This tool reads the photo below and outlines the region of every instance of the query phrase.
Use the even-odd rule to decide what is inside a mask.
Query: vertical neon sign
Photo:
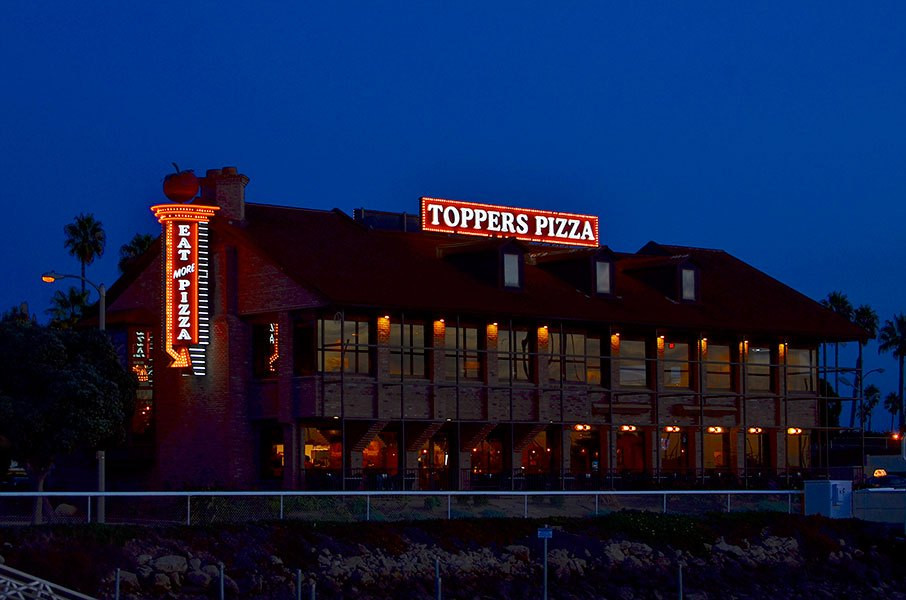
[[[196,375],[205,375],[205,347],[208,341],[208,303],[207,292],[208,270],[207,223],[220,207],[186,204],[164,204],[151,207],[152,212],[162,225],[162,236],[165,252],[163,269],[164,287],[164,350],[173,359],[170,368],[192,368]]]

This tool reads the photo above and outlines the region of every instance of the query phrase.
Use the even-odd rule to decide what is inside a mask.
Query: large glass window
[[[644,340],[639,340],[621,339],[619,347],[619,381],[621,386],[636,387],[643,387],[647,385],[646,368],[646,344]]]
[[[726,345],[708,344],[706,358],[706,387],[710,390],[730,390],[732,385],[731,376],[730,353],[730,347]]]
[[[445,379],[450,380],[462,379],[477,380],[481,378],[481,363],[480,359],[478,329],[474,327],[458,327],[448,325],[445,330]]]
[[[683,268],[682,271],[682,300],[693,301],[697,299],[696,294],[696,270]]]
[[[815,379],[816,351],[811,349],[789,349],[787,353],[787,391],[815,391]]]
[[[749,391],[770,391],[771,387],[771,365],[770,349],[766,347],[750,347],[747,354],[746,363],[747,387]]]
[[[508,328],[500,327],[498,331],[498,377],[500,381],[532,381],[533,373],[531,355],[531,342],[527,328],[521,327]]]
[[[689,343],[667,342],[664,349],[664,384],[666,387],[689,388]]]
[[[425,327],[424,323],[392,323],[390,329],[390,337],[389,341],[391,357],[390,366],[390,375],[421,378],[426,376],[426,360]]]
[[[369,322],[365,320],[348,319],[343,321],[322,319],[318,321],[319,357],[319,364],[323,372],[340,372],[366,374],[371,373],[371,353],[369,345]]]

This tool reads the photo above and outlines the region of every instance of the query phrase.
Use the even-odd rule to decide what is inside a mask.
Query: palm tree
[[[87,305],[88,293],[84,291],[80,291],[74,287],[69,287],[67,291],[56,290],[51,299],[51,307],[46,311],[51,317],[51,325],[63,328],[67,328],[75,324],[82,316]]]
[[[120,258],[118,263],[118,267],[121,273],[125,272],[133,261],[142,255],[151,245],[155,238],[151,235],[138,233],[127,243],[122,245],[120,249]]]
[[[872,431],[872,411],[878,404],[880,400],[880,390],[873,384],[866,387],[864,392],[864,403],[860,411],[861,413],[860,417],[863,423],[867,418],[868,424],[868,431]]]
[[[898,395],[894,391],[887,394],[884,400],[884,408],[891,413],[891,423],[890,430],[893,431],[895,419],[900,410],[900,405]]]
[[[879,332],[879,352],[890,352],[898,361],[898,386],[897,391],[900,402],[899,423],[901,433],[904,429],[904,409],[903,405],[904,395],[904,358],[906,358],[906,314],[895,314],[893,319],[886,320],[884,325]]]
[[[867,339],[876,339],[879,321],[876,311],[872,307],[863,304],[856,308],[852,314],[852,320],[854,324],[865,330],[868,335]],[[864,344],[862,338],[859,342],[857,362],[855,372],[856,385],[854,385],[855,396],[861,392],[862,357]],[[851,430],[854,426],[856,410],[856,399],[854,398],[851,407],[849,426]]]
[[[822,305],[843,317],[848,321],[852,322],[853,312],[853,307],[845,293],[837,291],[831,291],[825,299],[821,301]],[[839,396],[839,342],[834,342],[834,358],[835,362],[834,375],[834,382],[833,389]],[[826,344],[825,347],[825,369],[827,364],[826,357]]]
[[[64,226],[64,233],[66,237],[64,245],[71,255],[76,257],[80,261],[82,278],[81,289],[85,293],[85,283],[84,279],[86,266],[90,264],[97,258],[103,255],[106,241],[106,236],[101,222],[95,219],[92,214],[79,214],[73,222]]]

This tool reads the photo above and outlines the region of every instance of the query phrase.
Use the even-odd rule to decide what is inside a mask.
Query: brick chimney
[[[201,201],[205,204],[211,204],[221,207],[218,216],[234,222],[242,222],[245,218],[245,209],[244,190],[249,181],[248,177],[238,172],[236,167],[224,167],[220,169],[209,169],[204,177],[200,179],[201,193]]]

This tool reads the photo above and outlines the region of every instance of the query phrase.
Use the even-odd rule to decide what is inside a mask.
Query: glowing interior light
[[[633,425],[621,425],[619,429],[622,432],[633,432],[637,431],[637,426]]]
[[[749,427],[746,431],[750,434],[759,434],[763,433],[763,429],[760,427]]]
[[[724,432],[724,428],[719,426],[709,426],[707,429],[707,433],[712,434],[720,434]]]
[[[801,435],[802,433],[802,429],[797,427],[789,427],[787,430],[787,434],[790,435]]]
[[[668,433],[676,433],[680,431],[680,427],[678,426],[671,426],[667,425],[669,426],[665,426],[664,431]]]

